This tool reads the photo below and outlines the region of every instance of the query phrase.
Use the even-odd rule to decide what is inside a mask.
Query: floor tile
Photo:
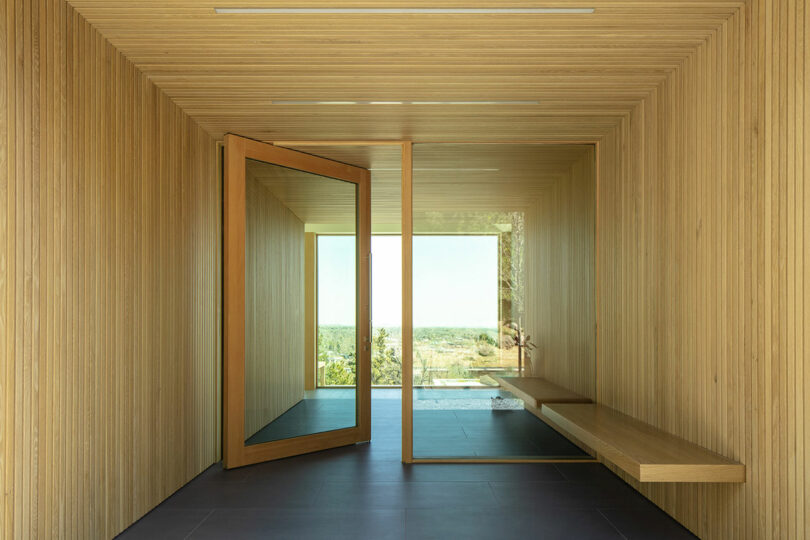
[[[576,463],[557,463],[555,466],[563,476],[567,480],[578,482],[605,483],[615,483],[617,480],[622,481],[618,476],[613,473],[604,465],[600,463],[586,463],[582,464]]]
[[[338,511],[320,508],[303,510],[251,509],[217,510],[189,537],[194,540],[231,538],[246,539],[288,539],[293,540],[336,539],[355,540],[359,538],[371,538],[383,540],[398,540],[404,538],[404,510],[390,510],[370,509],[360,512]]]
[[[500,506],[511,508],[518,507],[533,509],[545,507],[577,507],[581,508],[616,507],[624,507],[636,505],[645,498],[620,481],[613,485],[603,485],[580,482],[500,482],[496,481],[491,483],[494,492]]]
[[[688,532],[601,464],[402,464],[400,404],[397,399],[373,400],[372,435],[374,441],[225,471],[219,463],[209,468],[125,532],[124,538],[183,538],[191,532],[191,538],[293,538],[297,539],[342,538],[482,538],[504,540],[511,538],[618,538],[620,532],[629,538],[690,538]],[[437,425],[416,437],[416,451],[455,456],[460,449],[472,456],[476,450],[508,453],[523,445],[565,446],[571,443],[524,411],[464,411],[434,411]],[[428,419],[431,411],[422,411],[421,418]],[[465,391],[453,391],[461,397]]]
[[[232,482],[198,482],[186,486],[162,503],[169,508],[203,508],[207,509],[220,508],[288,507],[307,507],[313,503],[323,485],[323,481],[274,481],[268,477],[259,481],[242,483]]]
[[[553,464],[421,464],[419,465],[411,465],[411,472],[409,476],[409,481],[442,481],[465,482],[511,481],[565,481],[562,476]]]
[[[648,503],[652,507],[645,511],[640,511],[636,509],[618,508],[603,508],[599,510],[628,540],[654,538],[658,540],[694,540],[696,537],[679,523],[656,507],[652,503]]]
[[[488,483],[484,482],[379,482],[367,483],[345,482],[326,482],[315,501],[316,508],[351,508],[359,510],[366,508],[425,508],[438,507],[451,508],[455,507],[468,508],[493,509],[497,504]]]
[[[183,539],[208,517],[214,511],[207,509],[173,509],[161,506],[149,513],[122,533],[118,538],[124,540],[166,540]]]
[[[621,535],[606,519],[595,510],[566,510],[554,512],[529,513],[524,511],[499,509],[486,512],[479,512],[468,510],[440,508],[407,510],[405,523],[406,539],[417,540],[460,538],[467,540],[518,539],[574,539],[578,538],[597,539],[621,539]]]

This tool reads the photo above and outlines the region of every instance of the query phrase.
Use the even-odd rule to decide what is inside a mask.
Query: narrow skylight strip
[[[525,100],[489,100],[467,101],[368,101],[346,100],[275,100],[270,103],[276,105],[402,105],[406,104],[411,105],[538,105],[539,101]]]
[[[405,7],[401,8],[215,8],[215,12],[219,14],[589,14],[594,13],[595,8],[410,8]]]

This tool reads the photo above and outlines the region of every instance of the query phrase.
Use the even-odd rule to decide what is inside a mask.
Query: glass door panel
[[[225,296],[225,466],[232,467],[370,440],[369,286],[368,277],[370,234],[369,211],[369,175],[367,170],[230,135],[226,136],[224,288]],[[319,315],[328,316],[340,329],[342,357],[326,359],[331,375],[343,384],[334,388],[317,388],[313,379],[320,363],[314,353]],[[340,234],[341,241],[323,254],[324,271],[336,278],[320,287],[311,276],[321,270],[317,245],[309,239],[311,231],[325,227]]]
[[[500,461],[587,460],[591,457],[546,423],[538,408],[510,392],[510,378],[522,378],[521,383],[544,381],[593,399],[595,384],[595,299],[592,257],[595,239],[595,153],[591,145],[473,144],[422,144],[413,146],[411,226],[411,250],[412,340],[411,390],[403,411],[406,446],[403,455],[415,461]]]
[[[356,379],[358,331],[356,303],[357,293],[357,184],[255,160],[246,159],[246,272],[245,443],[251,445],[356,426]],[[342,388],[305,390],[305,306],[305,226],[312,223],[325,224],[342,231],[339,242],[326,248],[319,242],[316,261],[319,275],[330,275],[333,279],[319,287],[316,297],[318,319],[326,318],[335,325],[335,333],[343,345],[340,357],[328,358],[325,369]]]

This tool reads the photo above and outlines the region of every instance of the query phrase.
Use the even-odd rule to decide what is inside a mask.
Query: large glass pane
[[[413,434],[415,458],[504,459],[537,458],[585,458],[589,457],[543,421],[503,383],[507,377],[540,378],[546,375],[560,385],[577,392],[590,393],[594,372],[592,266],[589,261],[593,251],[593,150],[590,146],[490,145],[423,144],[414,146],[413,221]]]
[[[356,353],[355,274],[354,253],[355,237],[343,235],[318,235],[317,248],[317,293],[318,305],[317,316],[318,320],[317,333],[317,362],[318,384],[320,388],[335,387],[354,387],[356,383]],[[330,396],[341,395],[337,392],[331,392]]]
[[[377,387],[398,387],[402,385],[401,332],[402,304],[402,288],[401,235],[372,235],[372,347],[372,386]],[[381,396],[388,395],[378,390],[377,395]]]
[[[354,326],[348,326],[347,321],[354,321],[353,305],[347,304],[347,295],[354,293],[348,281],[354,277],[353,268],[345,263],[347,243],[355,241],[351,237],[328,234],[318,234],[318,387],[331,388],[354,384]],[[401,235],[374,235],[371,240],[372,258],[372,298],[371,383],[373,387],[400,387],[402,382],[401,339]]]
[[[482,386],[478,374],[512,367],[512,355],[498,347],[498,235],[415,235],[413,254],[414,282],[420,285],[414,289],[413,303],[414,315],[414,384],[424,387],[461,387]]]
[[[246,160],[246,245],[245,442],[249,445],[356,426],[356,353],[358,342],[357,304],[357,192],[355,184],[258,161]],[[320,351],[316,370],[315,345],[316,334],[319,340],[334,340],[334,351],[324,350],[325,364],[320,366]],[[315,245],[313,232],[324,227],[338,234],[333,242]],[[317,387],[315,378],[327,375],[340,386],[333,388]],[[323,280],[315,280],[314,274],[325,276]]]

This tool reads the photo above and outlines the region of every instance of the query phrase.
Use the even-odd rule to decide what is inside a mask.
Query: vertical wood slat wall
[[[0,536],[14,538],[36,529],[43,537],[65,529],[65,536],[109,536],[138,516],[215,458],[215,392],[203,387],[214,384],[216,298],[218,211],[213,142],[60,0],[8,1],[0,3],[1,74],[0,91],[0,290],[0,408]],[[805,85],[810,11],[802,0],[751,0],[600,143],[599,271],[598,396],[603,402],[746,463],[749,477],[743,486],[636,485],[653,500],[702,537],[801,538],[809,529],[807,466],[810,372],[807,368],[808,245],[808,111]],[[125,396],[126,408],[112,406],[109,395]],[[106,384],[115,394],[94,391]],[[171,148],[161,153],[156,139]]]
[[[595,400],[596,376],[595,368],[595,275],[594,271],[595,243],[595,159],[592,149],[573,165],[566,176],[558,180],[539,195],[534,211],[527,213],[526,234],[526,331],[537,348],[531,352],[531,373],[544,378]]]
[[[302,360],[304,364],[304,390],[314,390],[318,382],[316,378],[318,374],[317,343],[317,234],[313,232],[306,232],[304,242],[304,356]]]
[[[246,306],[245,337],[245,438],[251,436],[302,400],[304,393],[305,306],[304,253],[305,239],[304,224],[296,215],[250,174],[246,172],[245,297]]]
[[[597,392],[601,402],[746,464],[748,477],[745,484],[642,484],[621,476],[702,538],[807,538],[810,530],[809,456],[810,376],[807,309],[810,305],[810,192],[807,188],[810,127],[805,81],[810,49],[810,8],[801,0],[751,0],[736,13],[601,142],[598,233],[599,377]]]
[[[214,140],[205,133],[62,0],[10,1],[0,2],[0,207],[0,514],[0,538],[70,537],[99,538],[114,536],[218,458],[216,386],[218,325],[219,195]]]

